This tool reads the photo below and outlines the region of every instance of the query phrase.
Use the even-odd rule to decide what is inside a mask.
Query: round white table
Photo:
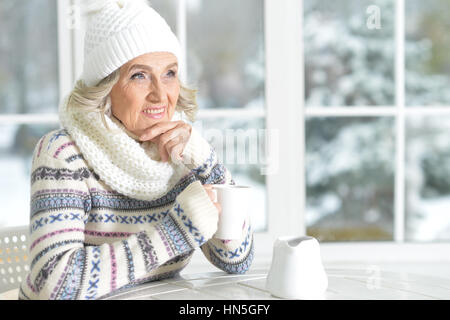
[[[328,278],[328,287],[323,299],[330,300],[389,300],[400,299],[429,300],[450,299],[450,277],[435,276],[411,273],[404,271],[386,271],[382,268],[377,269],[375,265],[362,265],[358,267],[343,266],[325,268]],[[247,273],[242,275],[231,275],[220,271],[214,272],[192,273],[182,274],[174,278],[146,283],[125,290],[119,291],[103,299],[106,300],[269,300],[280,299],[271,295],[265,288],[268,268],[251,270]],[[18,289],[14,289],[0,294],[0,300],[17,300]]]
[[[183,274],[175,278],[146,283],[114,294],[104,300],[246,300],[280,300],[272,295],[266,289],[267,269],[256,269],[242,275],[233,275],[222,272],[213,272],[190,274]],[[378,272],[368,272],[368,267],[354,269],[332,268],[325,268],[328,278],[328,288],[323,299],[328,300],[400,300],[429,300],[450,299],[450,279],[402,272],[382,271]]]

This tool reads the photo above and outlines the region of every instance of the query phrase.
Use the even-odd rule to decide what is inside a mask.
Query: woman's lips
[[[166,107],[160,107],[156,108],[149,108],[142,111],[141,113],[145,116],[152,119],[159,119],[163,118],[165,113]]]

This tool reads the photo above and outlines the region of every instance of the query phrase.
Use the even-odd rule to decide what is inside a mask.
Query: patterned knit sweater
[[[227,241],[213,238],[217,225],[218,214],[201,184],[234,183],[227,169],[216,160],[213,148],[208,156],[195,150],[196,145],[206,142],[194,131],[185,149],[194,160],[184,176],[164,195],[151,201],[141,200],[126,196],[110,188],[89,165],[66,129],[49,132],[39,140],[33,155],[31,181],[30,232],[30,271],[20,288],[19,299],[98,299],[114,292],[140,283],[168,278],[178,274],[188,263],[195,249],[200,247],[207,260],[220,269],[228,273],[246,273],[253,259],[253,234],[248,216],[245,221],[240,239]]]

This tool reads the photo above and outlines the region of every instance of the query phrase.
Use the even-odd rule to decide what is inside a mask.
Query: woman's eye
[[[175,77],[176,76],[176,72],[172,70],[171,69],[168,73],[169,76],[171,77]]]
[[[145,79],[145,75],[141,72],[134,74],[131,78],[132,80],[137,79]]]

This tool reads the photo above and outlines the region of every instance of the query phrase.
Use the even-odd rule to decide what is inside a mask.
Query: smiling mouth
[[[166,107],[161,107],[157,108],[149,108],[142,111],[142,113],[146,116],[151,118],[158,119],[163,117],[165,113]]]
[[[144,113],[149,114],[159,114],[164,112],[165,111],[165,107],[160,107],[162,108],[147,109],[143,110]]]

